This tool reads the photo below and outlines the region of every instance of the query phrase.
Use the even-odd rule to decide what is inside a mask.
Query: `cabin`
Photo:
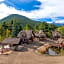
[[[62,37],[60,32],[56,30],[52,32],[52,39],[55,40],[59,40],[57,39]]]
[[[22,44],[21,43],[21,39],[19,38],[5,38],[2,42],[2,44],[9,44],[10,46],[14,46]]]
[[[23,40],[21,41],[24,43],[29,43],[27,42],[32,41],[33,43],[34,34],[32,30],[23,30],[25,31],[20,31],[17,37]]]
[[[23,39],[21,38],[26,37],[26,33],[24,31],[20,31],[18,35],[17,36],[17,37]]]
[[[46,37],[46,35],[44,31],[43,30],[39,30],[39,31],[35,33],[35,37],[39,39],[40,40],[44,40]]]
[[[21,39],[19,38],[5,38],[0,44],[0,54],[2,54],[11,50],[11,47],[17,46],[21,45]]]

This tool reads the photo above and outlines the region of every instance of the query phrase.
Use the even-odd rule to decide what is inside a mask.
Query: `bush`
[[[52,36],[51,32],[46,32],[46,36],[49,38],[52,38]]]

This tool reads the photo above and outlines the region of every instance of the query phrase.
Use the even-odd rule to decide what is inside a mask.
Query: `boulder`
[[[47,48],[51,46],[49,43],[44,44],[45,47]]]
[[[44,46],[40,46],[42,47],[37,48],[38,51],[42,53],[46,52],[47,48]]]

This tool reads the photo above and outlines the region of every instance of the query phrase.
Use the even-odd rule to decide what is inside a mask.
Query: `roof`
[[[26,37],[26,35],[25,31],[20,31],[17,37],[22,38],[22,37]]]
[[[39,31],[35,33],[35,36],[42,37],[46,37],[46,35],[44,31],[43,30],[39,30]]]
[[[61,38],[61,33],[57,31],[53,31],[52,34],[52,36],[60,36]]]
[[[20,38],[5,38],[2,42],[2,44],[9,44],[13,45],[14,44],[19,44],[20,40]]]
[[[57,43],[63,43],[64,41],[64,39],[60,38],[57,40]]]
[[[26,35],[28,39],[31,38],[33,33],[32,34],[32,30],[25,30]]]
[[[31,30],[23,30],[25,31],[20,31],[17,37],[22,38],[23,37],[28,38],[28,39],[32,37],[33,33],[33,31]]]

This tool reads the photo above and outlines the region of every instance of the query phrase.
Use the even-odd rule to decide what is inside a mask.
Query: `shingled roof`
[[[23,31],[20,31],[17,37],[21,38],[24,37],[28,39],[30,39],[33,35],[33,31],[31,30],[27,30]]]
[[[20,38],[5,38],[2,42],[2,44],[11,44],[9,45],[19,44],[20,40]]]
[[[61,37],[61,33],[58,32],[60,31],[53,31],[52,34],[53,37],[58,36],[56,37]]]
[[[46,35],[43,30],[39,30],[39,31],[35,33],[35,36],[40,37],[46,37]]]

